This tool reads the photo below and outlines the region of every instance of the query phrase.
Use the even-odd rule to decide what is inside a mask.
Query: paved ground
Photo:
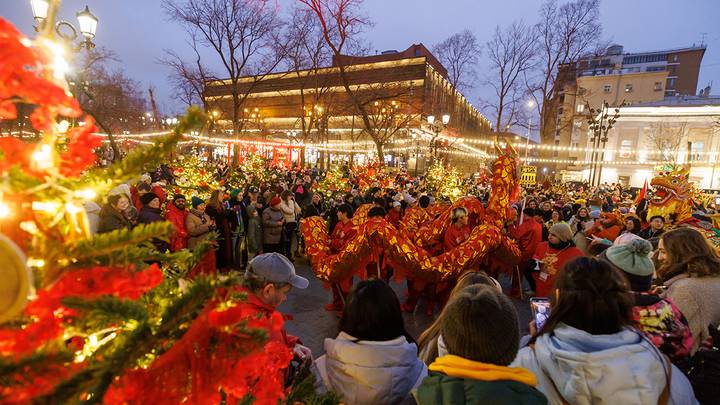
[[[286,330],[291,334],[300,337],[306,346],[312,349],[314,356],[318,357],[324,353],[323,344],[325,338],[337,336],[338,317],[324,309],[324,305],[331,301],[331,294],[329,290],[324,289],[322,283],[315,278],[304,259],[296,259],[296,265],[297,273],[309,279],[311,285],[305,290],[292,289],[287,301],[278,309],[285,314],[292,315],[294,319],[286,323]],[[424,313],[424,302],[421,300],[414,314],[404,314],[407,331],[417,338],[433,320]],[[527,326],[531,316],[528,304],[519,300],[514,300],[519,313],[519,326],[522,334],[527,333]],[[402,303],[405,297],[405,286],[392,283],[392,285]],[[501,284],[506,285],[508,280],[501,280]]]

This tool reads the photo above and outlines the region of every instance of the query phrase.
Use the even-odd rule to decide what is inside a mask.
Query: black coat
[[[131,222],[120,212],[115,209],[111,205],[107,204],[102,209],[99,215],[98,234],[111,232],[115,230],[125,229],[130,230],[132,226]]]
[[[152,208],[147,206],[141,207],[138,217],[138,224],[148,224],[156,222],[162,222],[167,220],[161,215],[161,210],[158,208]],[[165,252],[170,250],[170,246],[168,242],[157,238],[153,238],[152,242],[156,249],[160,252]]]

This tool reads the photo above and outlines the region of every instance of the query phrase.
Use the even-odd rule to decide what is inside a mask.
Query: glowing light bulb
[[[97,197],[97,193],[92,189],[85,189],[81,190],[75,191],[74,195],[78,198],[86,200],[92,200],[96,198]]]
[[[65,120],[61,120],[57,125],[57,129],[59,133],[64,134],[67,132],[70,126],[70,125],[69,121]]]
[[[65,50],[62,44],[45,39],[42,43],[47,47],[51,54],[52,60],[51,64],[52,68],[55,78],[59,80],[63,80],[70,69],[69,65],[65,58]]]
[[[52,156],[53,158],[51,145],[46,144],[42,144],[33,152],[31,157],[36,168],[41,170],[45,170],[53,167]]]
[[[0,218],[6,218],[10,216],[11,212],[11,211],[8,205],[5,203],[1,201],[0,202]]]
[[[45,266],[45,262],[43,259],[29,258],[26,263],[27,267],[41,268]]]
[[[39,211],[49,213],[55,213],[61,208],[61,204],[55,201],[34,201],[31,206],[34,211]]]

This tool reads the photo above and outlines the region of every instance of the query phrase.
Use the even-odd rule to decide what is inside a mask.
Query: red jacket
[[[402,218],[402,212],[393,208],[386,215],[385,219],[389,222],[397,229],[399,228],[399,225]]]
[[[542,239],[542,226],[532,218],[525,218],[522,224],[511,230],[510,236],[517,241],[519,249],[522,253],[520,264],[522,265],[531,259]]]
[[[443,247],[446,252],[449,251],[463,243],[463,242],[469,238],[471,231],[468,225],[459,228],[453,224],[449,226],[444,235],[443,242]]]
[[[188,214],[188,210],[181,210],[171,203],[167,207],[166,220],[173,224],[175,233],[170,238],[170,247],[172,252],[176,252],[185,248],[187,248],[188,233],[185,225],[185,221]]]
[[[549,297],[551,293],[555,278],[558,271],[570,260],[577,257],[584,256],[583,252],[575,246],[571,246],[561,250],[556,250],[550,247],[547,241],[539,244],[533,257],[537,260],[541,261],[541,271],[532,273],[535,279],[537,288],[536,293],[537,297]]]
[[[247,298],[243,301],[238,303],[233,307],[226,311],[221,311],[216,317],[217,323],[224,324],[228,324],[230,322],[223,322],[222,317],[240,321],[244,320],[252,323],[252,319],[261,315],[266,318],[272,320],[277,320],[278,324],[276,324],[268,330],[268,341],[275,341],[283,343],[291,350],[300,342],[300,338],[287,334],[283,326],[285,317],[281,314],[273,307],[264,303],[254,294],[244,288],[238,290],[247,294]]]
[[[140,200],[140,196],[137,190],[137,186],[131,186],[131,196],[133,205],[134,205],[139,213],[143,206]],[[164,190],[158,184],[152,187],[151,191],[159,197],[161,207],[165,203],[166,199],[166,194]]]
[[[334,229],[330,238],[330,248],[332,253],[337,253],[341,251],[347,244],[351,240],[356,236],[357,232],[353,225],[351,220],[346,223],[339,221],[336,225]]]

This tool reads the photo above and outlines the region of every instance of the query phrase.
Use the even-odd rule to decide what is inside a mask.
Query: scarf
[[[202,212],[201,212],[194,208],[191,208],[190,210],[190,214],[191,213],[200,219],[202,224],[204,224],[207,222],[206,215]]]
[[[428,367],[430,371],[440,372],[452,377],[465,378],[473,379],[483,381],[516,381],[534,387],[537,385],[536,377],[528,370],[524,368],[502,366],[474,361],[453,355],[447,355],[439,357]]]
[[[563,242],[557,243],[558,244],[548,242],[548,246],[553,249],[556,250],[562,250],[575,244],[571,241],[565,241],[567,242]]]

